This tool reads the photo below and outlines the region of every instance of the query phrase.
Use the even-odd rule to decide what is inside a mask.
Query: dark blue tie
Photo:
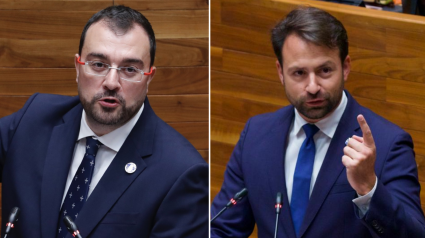
[[[64,223],[63,224],[63,219],[66,215],[70,216],[72,220],[77,219],[79,213],[84,204],[87,199],[92,177],[93,172],[95,164],[95,159],[98,149],[102,144],[97,140],[96,140],[91,137],[86,137],[86,152],[82,161],[78,169],[68,190],[61,209],[58,223],[57,234],[56,238],[62,238],[66,236],[68,232]]]
[[[292,217],[293,222],[296,233],[298,235],[308,204],[309,200],[309,196],[311,177],[313,169],[315,154],[315,146],[313,136],[320,130],[313,124],[305,124],[303,127],[306,137],[300,149],[298,157],[294,174],[294,179],[293,183],[291,203],[290,205]]]

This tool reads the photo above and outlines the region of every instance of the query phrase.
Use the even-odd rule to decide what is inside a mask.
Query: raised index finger
[[[358,115],[357,119],[363,134],[363,136],[364,144],[369,147],[373,147],[374,145],[374,140],[370,129],[363,115],[359,114],[361,115]]]

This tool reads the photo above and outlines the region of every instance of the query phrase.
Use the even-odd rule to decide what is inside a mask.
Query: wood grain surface
[[[283,87],[279,81],[275,64],[276,60],[270,40],[270,32],[274,25],[288,13],[300,5],[310,5],[326,10],[339,19],[347,29],[349,40],[349,54],[352,60],[352,69],[345,87],[356,99],[359,103],[403,128],[411,135],[414,141],[420,184],[425,185],[425,111],[425,42],[423,37],[425,32],[425,17],[386,12],[326,2],[305,0],[216,0],[211,2],[211,200],[215,197],[219,190],[223,181],[224,170],[245,123],[250,117],[263,113],[270,112],[289,104]],[[425,208],[425,192],[421,191],[422,208]],[[251,237],[257,237],[255,230]]]

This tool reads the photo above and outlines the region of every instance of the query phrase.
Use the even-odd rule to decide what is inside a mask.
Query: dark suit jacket
[[[135,126],[87,201],[75,221],[83,237],[191,237],[196,238],[208,236],[208,166],[195,149],[186,139],[156,116],[146,98],[144,110]],[[2,169],[2,227],[4,227],[11,209],[16,206],[21,209],[20,217],[9,237],[32,237],[55,238],[62,197],[75,145],[79,131],[82,109],[78,97],[36,94],[32,96],[21,110],[0,120],[0,157]],[[124,167],[130,161],[137,165],[136,173],[130,174],[125,173]]]
[[[420,188],[411,137],[400,128],[361,106],[347,93],[348,103],[330,145],[312,192],[304,220],[300,229],[300,237],[311,238],[359,238],[378,237],[411,238],[425,236],[425,223],[419,196]],[[211,225],[212,237],[248,237],[256,222],[259,238],[273,237],[275,226],[275,209],[276,193],[283,192],[283,205],[278,224],[278,237],[296,238],[293,226],[286,190],[284,163],[288,132],[294,117],[294,106],[287,106],[273,113],[265,114],[251,118],[247,123],[228,163],[222,188],[214,200],[211,215],[215,215],[237,191],[245,187],[249,190],[248,197],[227,211]],[[363,136],[356,118],[359,113],[364,115],[370,127],[375,140],[377,151],[375,170],[378,180],[377,188],[371,201],[369,210],[363,219],[358,218],[357,208],[352,201],[357,195],[348,182],[345,168],[341,162],[346,139],[354,135]]]

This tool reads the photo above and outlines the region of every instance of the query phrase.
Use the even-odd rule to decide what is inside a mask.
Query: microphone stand
[[[281,196],[282,196],[280,192],[277,193],[276,202],[276,206],[275,204],[276,212],[276,220],[275,229],[274,238],[277,238],[278,225],[279,215],[282,207]]]
[[[218,213],[212,218],[210,222],[212,223],[215,219],[219,217],[225,210],[227,210],[228,207],[226,205],[222,210],[218,211],[220,212]]]
[[[276,214],[276,220],[275,229],[274,238],[277,238],[278,224],[279,214]]]
[[[225,211],[230,207],[234,206],[235,205],[247,195],[248,191],[246,188],[244,188],[236,194],[227,204],[223,209],[218,212],[220,213],[218,213],[211,219],[210,223],[214,221],[217,218]]]

